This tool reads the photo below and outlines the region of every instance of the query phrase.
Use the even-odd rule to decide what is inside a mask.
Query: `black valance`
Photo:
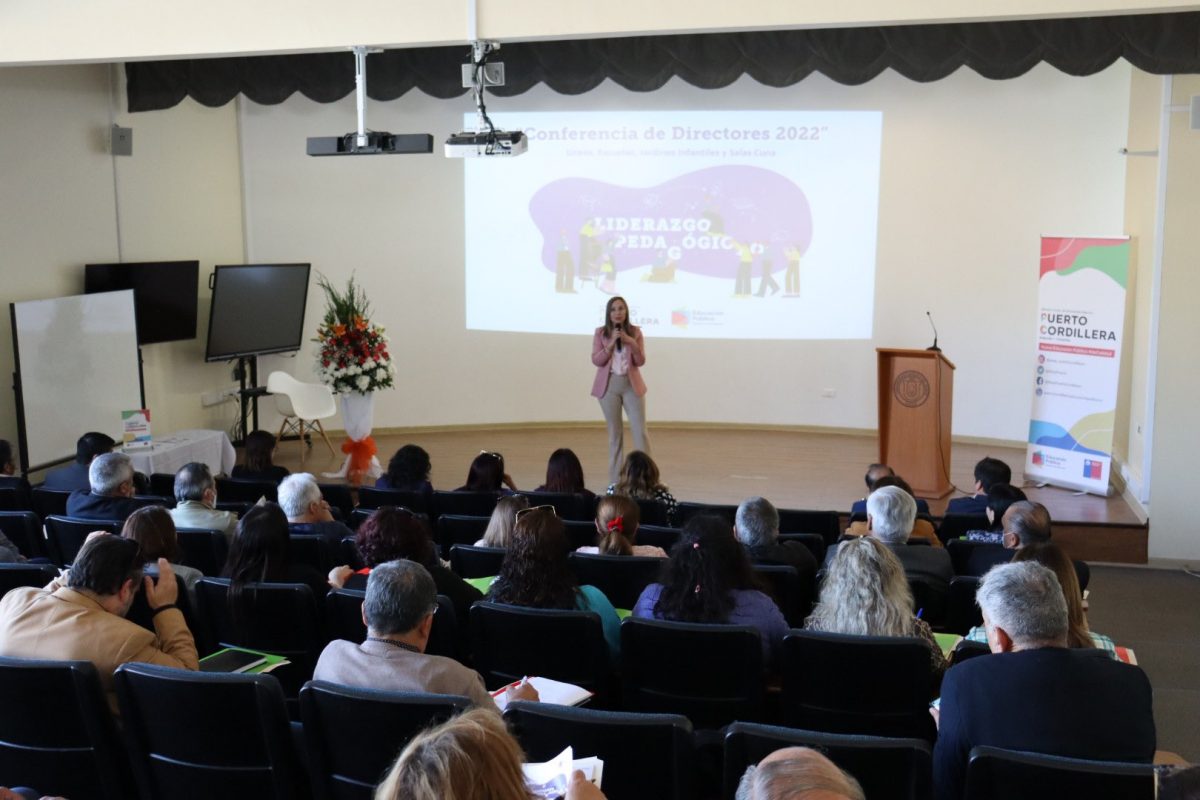
[[[745,74],[768,86],[792,85],[817,71],[842,84],[862,84],[889,68],[910,79],[925,82],[942,79],[963,65],[992,80],[1017,77],[1043,61],[1070,75],[1092,75],[1122,57],[1141,70],[1156,74],[1200,73],[1200,12],[1071,19],[658,36],[505,44],[497,57],[506,63],[507,85],[494,90],[500,97],[521,94],[541,82],[563,94],[583,94],[608,79],[631,91],[654,91],[675,76],[703,89],[725,87]],[[207,106],[222,106],[240,93],[258,104],[277,104],[297,91],[316,102],[333,102],[354,91],[353,54],[341,53],[126,63],[129,110],[140,111],[170,108],[189,96]],[[369,96],[389,101],[416,87],[437,99],[463,95],[459,68],[469,50],[464,46],[392,50],[369,56]]]

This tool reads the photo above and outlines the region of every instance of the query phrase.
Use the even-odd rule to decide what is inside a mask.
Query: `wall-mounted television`
[[[266,354],[299,350],[303,340],[304,322],[311,264],[287,264],[217,265],[213,277],[213,292],[205,361],[219,361]]]
[[[138,345],[145,345],[173,341],[190,340],[196,338],[199,261],[144,262],[85,265],[85,293],[90,294],[130,289],[134,290],[134,299]]]

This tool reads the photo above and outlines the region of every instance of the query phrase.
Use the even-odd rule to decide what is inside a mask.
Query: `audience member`
[[[909,537],[909,541],[917,539],[927,542],[929,546],[939,548],[944,547],[930,519],[918,515],[914,521]],[[928,508],[924,500],[918,499],[910,485],[900,476],[891,475],[879,478],[875,484],[876,489],[892,486],[898,487],[913,497],[917,510],[917,514],[928,513]],[[844,533],[848,536],[861,536],[868,535],[870,531],[866,518],[866,506],[864,505],[862,519],[852,520],[849,527]]]
[[[483,537],[474,544],[480,546],[505,548],[509,546],[515,525],[516,514],[520,511],[529,507],[528,499],[520,495],[508,495],[499,498],[490,518]]]
[[[507,729],[499,716],[480,709],[473,709],[419,734],[409,742],[376,790],[375,800],[535,800],[537,796],[526,785],[522,769],[523,755],[520,746]],[[575,770],[567,787],[564,800],[604,800],[604,794]]]
[[[900,485],[900,483],[892,483],[884,482],[888,479],[894,479],[898,477],[890,466],[876,463],[869,466],[864,477],[868,495],[877,488],[886,485]],[[851,515],[866,515],[866,497],[854,502],[851,509]],[[929,514],[930,511],[926,500],[916,499],[918,514]]]
[[[814,580],[817,569],[816,560],[811,551],[801,542],[779,542],[779,514],[774,505],[763,497],[751,497],[741,503],[736,511],[734,530],[736,538],[744,547],[751,562],[757,564],[776,564],[794,567],[801,578],[802,584],[809,585]]]
[[[272,460],[277,444],[276,436],[266,431],[256,430],[246,436],[244,444],[244,463],[233,467],[230,477],[235,480],[244,481],[256,481],[278,483],[290,474],[287,468],[274,464]]]
[[[252,583],[305,583],[312,591],[318,607],[322,606],[329,587],[327,580],[313,566],[289,562],[289,528],[286,516],[277,504],[265,503],[253,507],[239,520],[238,531],[231,545],[222,576],[230,579],[228,602],[235,616],[245,613],[253,600],[244,596],[246,585]]]
[[[680,541],[673,547],[659,582],[650,584],[641,594],[632,612],[633,617],[665,619],[671,621],[751,625],[761,633],[764,663],[769,666],[789,626],[773,600],[757,588],[751,564],[744,550],[734,537],[726,520],[712,515],[698,515],[685,523]]]
[[[757,764],[747,768],[738,785],[734,800],[866,800],[864,793],[856,780],[841,770],[820,752],[806,747],[788,747],[773,752]]]
[[[1111,638],[1090,631],[1083,604],[1083,597],[1074,563],[1059,546],[1050,542],[1042,542],[1024,546],[1014,552],[1012,562],[1035,561],[1052,570],[1062,587],[1068,614],[1068,648],[1095,648],[1103,651],[1113,658],[1118,658]],[[968,640],[983,643],[987,641],[984,628],[980,626],[971,629],[964,638]]]
[[[216,509],[217,498],[216,483],[208,465],[198,462],[193,462],[183,466],[176,474],[173,489],[177,506],[169,511],[175,527],[215,530],[223,532],[231,542],[237,530],[237,515],[231,512]]]
[[[360,590],[364,588],[373,568],[382,563],[404,559],[420,564],[428,570],[434,581],[438,594],[445,595],[451,600],[462,631],[467,632],[470,606],[484,595],[449,569],[439,559],[425,519],[404,508],[387,506],[376,510],[360,524],[355,534],[355,544],[367,568],[354,572],[349,566],[337,567],[331,572],[329,581],[332,586]]]
[[[987,529],[975,530],[968,531],[965,536],[967,540],[997,544],[1001,544],[1003,537],[1003,519],[1006,512],[1014,503],[1027,500],[1025,493],[1020,489],[1007,484],[995,484],[987,492],[987,506],[985,512],[989,525]]]
[[[595,494],[586,488],[582,466],[577,456],[570,448],[559,448],[552,453],[548,461],[545,482],[534,491],[566,493],[581,495],[590,501],[595,499]]]
[[[78,438],[75,460],[70,464],[50,471],[46,474],[42,487],[48,489],[58,491],[90,491],[89,467],[93,459],[99,455],[110,453],[115,445],[115,440],[101,432],[89,432]]]
[[[640,516],[639,506],[630,498],[622,495],[603,496],[598,502],[595,523],[598,545],[578,547],[576,552],[587,554],[596,554],[666,558],[667,554],[660,546],[634,544],[638,532]]]
[[[873,492],[868,498],[868,528],[870,535],[886,545],[893,551],[903,565],[907,577],[928,580],[936,589],[947,590],[954,573],[953,566],[949,555],[944,549],[918,545],[909,546],[908,542],[915,519],[916,507],[914,498],[899,486],[884,486]],[[827,551],[826,564],[830,564],[842,545]]]
[[[1011,561],[1013,551],[1030,544],[1049,542],[1051,534],[1051,517],[1043,504],[1027,501],[1018,501],[1011,504],[1002,518],[1001,546],[982,545],[974,547],[961,573],[966,575],[981,576],[994,566]]]
[[[334,518],[330,505],[323,497],[316,479],[310,473],[294,473],[281,480],[278,489],[279,504],[286,515],[290,532],[294,535],[320,535],[328,545],[335,553],[343,538],[353,537],[354,533],[343,523]]]
[[[88,469],[90,490],[86,491],[74,491],[68,498],[66,511],[69,516],[86,519],[123,521],[134,511],[143,505],[142,501],[134,499],[134,470],[130,458],[122,453],[111,452],[98,455],[92,460]]]
[[[434,491],[430,481],[431,463],[429,455],[423,448],[414,444],[406,444],[398,449],[389,461],[385,474],[377,478],[375,488],[430,494]]]
[[[20,507],[28,508],[31,488],[29,482],[24,476],[16,475],[16,465],[11,444],[6,440],[0,438],[0,488],[18,490]]]
[[[136,542],[140,547],[143,560],[147,565],[154,565],[161,558],[170,563],[173,571],[184,583],[192,609],[196,608],[196,585],[204,577],[200,570],[179,563],[181,553],[175,524],[167,510],[159,506],[149,506],[134,511],[126,520],[121,532],[122,537]]]
[[[624,462],[618,482],[609,486],[606,493],[610,495],[624,495],[634,499],[651,500],[659,502],[665,505],[667,525],[672,526],[676,524],[677,502],[666,486],[661,483],[659,470],[653,459],[643,451],[630,451]]]
[[[942,688],[938,736],[934,753],[935,796],[941,800],[961,797],[969,751],[981,745],[1076,758],[1150,763],[1155,755],[1156,740],[1150,683],[1140,668],[1099,656],[1094,650],[1068,650],[1068,614],[1063,590],[1053,572],[1035,561],[996,566],[982,579],[977,595],[992,656],[967,660],[947,672]]]
[[[986,456],[976,464],[974,470],[975,483],[972,496],[951,499],[948,503],[945,513],[983,515],[986,511],[988,490],[998,484],[1010,484],[1012,476],[1011,469],[1004,461]]]
[[[137,542],[107,534],[94,534],[83,544],[70,570],[43,588],[22,587],[9,590],[0,601],[0,655],[21,658],[89,661],[94,664],[113,711],[118,711],[111,673],[124,662],[143,662],[191,670],[198,670],[197,648],[181,612],[176,608],[177,586],[171,565],[163,557],[158,560],[159,583],[143,575],[143,557]],[[154,633],[125,619],[137,590],[142,589],[153,614]]]
[[[497,710],[480,674],[451,658],[425,654],[437,604],[438,590],[430,573],[424,566],[410,560],[393,560],[375,564],[367,577],[362,616],[369,633],[362,644],[336,639],[325,647],[315,667],[314,679],[363,688],[467,696],[478,706]],[[537,699],[536,689],[523,683],[510,694],[511,699]]]
[[[506,494],[518,491],[512,479],[506,472],[503,455],[497,452],[481,451],[472,462],[465,484],[454,491],[501,492]]]
[[[818,602],[805,624],[805,629],[853,635],[921,638],[929,646],[931,665],[935,678],[945,671],[946,665],[945,657],[928,624],[913,615],[913,598],[903,567],[894,551],[872,537],[863,537],[842,543],[829,566],[820,591]]]
[[[536,608],[575,609],[594,612],[599,615],[610,655],[615,659],[620,651],[620,619],[608,598],[595,586],[579,584],[567,561],[569,547],[564,526],[552,506],[540,506],[517,511],[515,531],[497,577],[490,587],[488,598],[496,602]]]

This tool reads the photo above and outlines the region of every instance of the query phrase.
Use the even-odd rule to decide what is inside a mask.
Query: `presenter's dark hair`
[[[1001,460],[989,457],[985,457],[974,466],[974,477],[980,484],[985,493],[994,485],[1011,483],[1011,468]]]
[[[637,329],[630,320],[629,305],[627,301],[621,296],[612,296],[606,304],[605,311],[604,336],[608,337],[612,335],[614,328],[611,319],[611,313],[613,305],[618,301],[622,302],[625,306],[626,310],[626,320],[624,324],[624,329],[628,335],[634,336]]]
[[[406,444],[397,450],[389,462],[386,473],[386,481],[389,487],[397,490],[418,491],[424,489],[430,477],[431,461],[428,453],[418,445]]]
[[[108,534],[86,541],[76,556],[69,572],[68,587],[76,589],[84,589],[99,595],[115,595],[127,580],[133,579],[135,590],[141,586],[143,558],[138,542]]]
[[[238,616],[244,612],[243,596],[246,584],[284,580],[287,576],[289,532],[287,518],[280,506],[274,503],[265,503],[251,508],[239,521],[237,532],[231,546],[222,576],[231,579],[227,599],[232,614]]]
[[[735,539],[729,521],[714,515],[698,515],[685,524],[680,541],[673,547],[659,580],[664,587],[655,606],[655,615],[668,620],[709,623],[725,623],[735,603],[732,591],[756,588],[752,568],[744,549]]]
[[[178,562],[180,552],[176,527],[168,511],[160,506],[148,506],[136,510],[126,520],[121,532],[122,537],[137,542],[141,548],[143,559],[147,562],[155,562],[161,557],[172,563]]]
[[[273,466],[272,457],[277,441],[274,435],[266,431],[256,430],[246,436],[244,447],[245,456],[244,465],[248,472],[265,472]]]
[[[88,465],[95,456],[111,452],[115,444],[115,440],[106,434],[99,432],[87,432],[77,440],[77,449],[75,459],[77,463]]]
[[[547,468],[545,483],[543,489],[548,492],[560,492],[577,494],[585,491],[585,484],[582,466],[577,456],[571,449],[561,448],[554,451],[549,458]]]
[[[379,564],[399,559],[406,559],[428,567],[438,563],[430,532],[424,520],[407,510],[393,506],[384,506],[375,511],[359,525],[355,537],[355,543],[367,567],[373,568]]]
[[[498,575],[489,592],[489,599],[497,602],[537,608],[575,609],[579,582],[568,565],[569,546],[563,523],[552,510],[532,509],[522,513],[518,520]]]
[[[505,469],[503,456],[497,452],[485,452],[480,453],[471,463],[466,483],[461,489],[467,491],[497,491],[501,489]]]

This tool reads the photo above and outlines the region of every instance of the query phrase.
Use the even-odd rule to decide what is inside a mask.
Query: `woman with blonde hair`
[[[627,456],[621,469],[618,481],[608,487],[606,495],[624,495],[634,499],[654,500],[665,505],[667,524],[673,526],[675,521],[677,502],[666,486],[661,483],[659,470],[653,459],[644,451],[634,450]]]
[[[598,502],[595,522],[598,538],[598,546],[586,546],[578,548],[576,552],[587,554],[624,555],[665,558],[667,554],[660,546],[634,544],[638,529],[640,518],[638,504],[628,497],[620,495],[605,496]]]
[[[490,518],[483,537],[474,544],[480,546],[507,548],[511,542],[517,513],[522,510],[528,508],[528,499],[521,495],[510,495],[499,498]]]
[[[921,638],[929,646],[931,663],[935,676],[940,676],[946,668],[945,657],[928,624],[913,615],[914,602],[903,565],[891,550],[871,535],[846,541],[839,545],[829,567],[820,591],[819,602],[805,622],[805,628],[809,630],[855,635]]]

